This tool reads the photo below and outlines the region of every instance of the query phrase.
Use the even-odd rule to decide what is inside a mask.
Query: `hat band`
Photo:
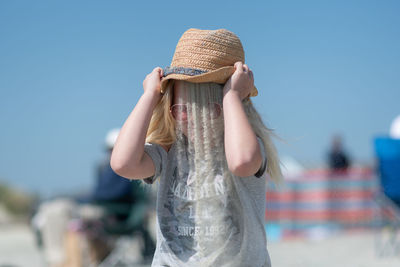
[[[203,70],[190,68],[180,67],[167,67],[163,69],[163,77],[165,77],[171,74],[182,74],[186,75],[193,76],[199,75],[208,72]]]

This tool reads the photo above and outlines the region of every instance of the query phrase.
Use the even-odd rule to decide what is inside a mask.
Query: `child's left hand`
[[[246,64],[243,64],[243,63],[239,61],[234,64],[235,70],[235,71],[225,84],[223,91],[223,95],[225,96],[228,92],[237,93],[241,100],[242,100],[249,95],[254,86],[254,78],[253,73]]]

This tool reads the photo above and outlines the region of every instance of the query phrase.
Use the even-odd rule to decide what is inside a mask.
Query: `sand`
[[[332,267],[336,266],[345,267],[400,267],[400,254],[383,257],[378,257],[376,247],[376,231],[365,231],[342,232],[344,231],[321,235],[313,235],[313,239],[301,238],[294,238],[278,241],[270,241],[268,247],[273,265],[273,267]],[[4,266],[13,267],[41,267],[45,266],[41,252],[35,246],[33,234],[27,226],[21,225],[15,225],[11,226],[0,226],[0,267]],[[400,253],[400,244],[398,250]]]

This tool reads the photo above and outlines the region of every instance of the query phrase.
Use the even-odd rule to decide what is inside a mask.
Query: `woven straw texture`
[[[234,72],[234,63],[238,61],[245,63],[245,54],[240,39],[233,33],[225,29],[211,30],[192,29],[186,31],[181,37],[176,47],[175,52],[170,67],[180,67],[201,70],[207,72],[202,74],[193,76],[182,74],[172,73],[162,79],[161,84],[161,92],[164,93],[169,80],[173,79],[178,80],[183,80],[196,83],[206,82],[225,83]],[[255,86],[249,96],[256,96],[258,93]]]

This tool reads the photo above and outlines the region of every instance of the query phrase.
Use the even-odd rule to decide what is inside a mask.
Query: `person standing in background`
[[[329,152],[328,155],[328,164],[331,174],[346,174],[348,169],[350,165],[350,161],[348,156],[346,152],[345,152],[343,148],[342,137],[339,135],[335,135],[332,139],[331,147]]]

